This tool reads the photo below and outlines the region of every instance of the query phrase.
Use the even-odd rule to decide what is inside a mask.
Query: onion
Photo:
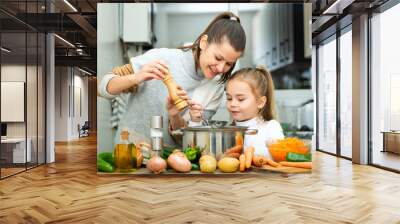
[[[172,167],[175,171],[184,173],[186,172],[190,172],[191,168],[191,162],[189,161],[184,153],[178,150],[176,150],[168,157],[167,161],[170,167]]]
[[[152,172],[156,174],[158,174],[162,172],[166,169],[167,165],[166,161],[160,157],[158,156],[153,156],[147,163],[147,169],[148,169]]]

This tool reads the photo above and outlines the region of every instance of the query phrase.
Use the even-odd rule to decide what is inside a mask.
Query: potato
[[[199,161],[200,167],[201,172],[206,173],[212,173],[216,170],[217,162],[213,155],[203,155],[200,159]]]
[[[218,168],[222,171],[220,172],[228,173],[232,173],[237,171],[240,163],[238,159],[230,157],[224,157],[218,161]]]

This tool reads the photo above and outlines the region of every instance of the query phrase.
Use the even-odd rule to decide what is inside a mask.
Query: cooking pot
[[[189,127],[172,131],[172,135],[182,135],[182,150],[189,146],[197,146],[204,150],[203,152],[207,153],[212,154],[218,158],[228,149],[236,145],[236,136],[239,135],[244,139],[244,135],[252,135],[257,133],[257,129],[249,129],[248,127],[240,126],[234,126],[226,125],[227,121],[209,121],[207,126],[201,126]]]

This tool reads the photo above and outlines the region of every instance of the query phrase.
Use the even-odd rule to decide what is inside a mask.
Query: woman
[[[243,55],[246,39],[244,31],[237,16],[229,12],[225,12],[218,15],[201,34],[191,46],[178,49],[153,49],[140,56],[134,57],[130,60],[134,74],[122,76],[111,74],[105,75],[99,86],[99,92],[103,97],[111,98],[137,85],[136,92],[129,97],[127,112],[121,120],[117,132],[117,137],[122,128],[128,127],[132,133],[133,141],[147,140],[150,132],[150,120],[152,115],[162,115],[164,119],[164,126],[173,129],[184,127],[190,120],[189,110],[179,111],[169,99],[167,89],[161,81],[165,73],[170,72],[177,83],[182,88],[176,93],[187,100],[191,99],[201,105],[204,112],[203,117],[208,120],[213,116],[220,105],[224,90],[224,84],[231,74],[236,62]],[[164,127],[164,143],[169,144],[175,144],[169,134],[168,129]]]

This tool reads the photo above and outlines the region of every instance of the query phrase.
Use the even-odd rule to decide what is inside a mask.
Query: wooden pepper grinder
[[[179,110],[183,110],[184,108],[188,106],[188,102],[182,99],[176,94],[177,86],[177,85],[171,74],[168,72],[165,77],[163,81],[167,88],[170,96],[176,106]],[[133,69],[131,64],[127,64],[122,66],[113,68],[113,74],[115,74],[121,76],[132,74],[134,73]],[[135,90],[136,92],[137,86],[134,86],[129,89],[130,90],[134,92]]]
[[[173,101],[175,105],[179,110],[183,110],[184,108],[188,106],[188,104],[186,100],[182,99],[178,96],[176,92],[177,90],[177,85],[171,74],[169,72],[165,74],[165,79],[164,77],[163,81],[167,88],[170,96]]]

